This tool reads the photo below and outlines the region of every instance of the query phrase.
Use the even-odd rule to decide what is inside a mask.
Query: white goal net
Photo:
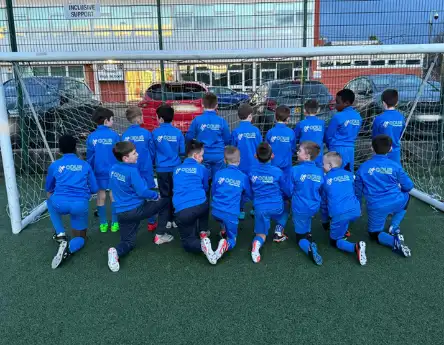
[[[158,126],[155,109],[164,102],[172,105],[176,112],[174,124],[185,132],[193,118],[203,111],[201,100],[205,92],[214,92],[219,98],[219,115],[227,120],[232,130],[238,125],[237,109],[241,103],[250,103],[254,109],[254,121],[264,135],[274,124],[274,112],[277,106],[286,104],[291,110],[289,126],[293,128],[304,118],[304,102],[316,98],[320,109],[318,116],[328,123],[335,114],[335,94],[345,87],[355,92],[355,108],[363,117],[363,124],[355,147],[356,167],[371,156],[371,134],[373,121],[383,110],[381,93],[388,88],[399,90],[398,108],[405,116],[408,123],[402,139],[402,164],[415,183],[415,188],[438,203],[444,200],[443,92],[441,88],[442,74],[442,60],[431,54],[388,54],[366,54],[365,46],[361,55],[356,55],[332,54],[312,49],[313,54],[305,58],[299,56],[280,58],[278,53],[266,56],[258,51],[247,58],[208,59],[190,59],[165,57],[163,65],[158,60],[111,60],[113,54],[98,61],[32,61],[11,65],[11,74],[3,76],[3,81],[13,161],[15,169],[18,205],[22,227],[38,218],[45,207],[44,181],[47,169],[52,160],[58,158],[57,143],[60,134],[71,133],[77,138],[79,155],[85,155],[85,138],[95,127],[90,114],[100,105],[111,109],[115,112],[114,129],[121,135],[129,125],[124,116],[127,106],[139,106],[143,113],[144,125],[149,131]]]

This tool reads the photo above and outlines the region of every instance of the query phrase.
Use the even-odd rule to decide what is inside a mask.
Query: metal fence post
[[[161,0],[156,0],[157,8],[158,37],[159,43],[159,50],[163,50],[163,39],[162,28],[161,7]],[[162,101],[164,103],[166,98],[165,91],[165,75],[164,60],[160,60],[161,85],[161,89]]]
[[[441,54],[440,73],[440,106],[441,122],[438,145],[439,143],[439,145],[437,153],[437,163],[440,164],[440,162],[444,154],[444,149],[443,145],[444,137],[444,87],[444,54]]]
[[[308,78],[307,77],[307,61],[306,57],[303,57],[302,62],[302,72],[301,85],[302,103],[300,116],[302,121],[304,118],[304,106],[305,102],[304,95],[304,86],[305,82]],[[307,40],[308,18],[308,0],[304,0],[303,9],[303,41],[302,43],[303,47],[307,47]]]

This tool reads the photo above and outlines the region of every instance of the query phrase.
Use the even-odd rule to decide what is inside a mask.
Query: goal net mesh
[[[353,90],[356,96],[354,106],[363,117],[363,124],[355,147],[356,167],[371,156],[371,130],[373,121],[383,110],[381,94],[388,87],[399,91],[399,109],[409,121],[402,140],[402,165],[413,180],[417,189],[439,200],[444,200],[443,163],[444,159],[443,132],[443,106],[440,93],[440,75],[442,59],[433,60],[433,56],[418,54],[387,54],[382,55],[342,56],[314,56],[310,58],[279,58],[207,61],[195,60],[161,61],[92,61],[37,63],[29,63],[11,66],[11,74],[3,75],[22,217],[28,217],[46,198],[44,186],[47,169],[52,160],[58,158],[58,138],[65,133],[71,133],[77,138],[79,155],[85,156],[85,138],[95,127],[90,114],[100,105],[114,110],[114,130],[122,134],[129,125],[125,117],[126,107],[137,106],[143,111],[144,127],[151,130],[158,126],[155,109],[164,102],[172,105],[176,112],[174,124],[185,133],[193,118],[202,111],[201,98],[209,90],[217,95],[219,103],[218,114],[226,119],[232,130],[239,124],[237,109],[240,104],[248,102],[254,107],[254,122],[264,134],[274,125],[274,111],[278,105],[288,105],[292,111],[288,126],[293,127],[304,118],[304,103],[309,99],[316,99],[320,106],[319,116],[328,123],[335,114],[335,94],[344,87]],[[166,82],[162,88],[162,73]]]

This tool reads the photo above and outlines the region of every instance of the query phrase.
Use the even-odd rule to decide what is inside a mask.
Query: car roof
[[[175,82],[165,82],[165,85],[183,85],[187,84],[188,85],[192,84],[193,85],[197,85],[205,87],[207,86],[203,83],[194,81],[185,81],[179,82],[181,81],[177,81]],[[159,82],[155,82],[150,85],[150,87],[156,85],[161,85],[161,83]]]
[[[354,78],[357,79],[361,77],[365,77],[371,79],[375,79],[383,77],[409,77],[413,76],[418,77],[417,75],[413,74],[393,74],[389,73],[391,74],[379,74],[367,75],[363,75],[359,77]]]
[[[302,83],[301,80],[293,80],[284,79],[280,80],[274,80],[265,82],[264,84],[270,85],[275,84],[280,84],[289,83],[300,84]],[[313,80],[307,80],[303,83],[308,84],[315,84],[324,85],[322,82]]]

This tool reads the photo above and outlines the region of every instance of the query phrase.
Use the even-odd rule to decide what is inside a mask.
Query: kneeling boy
[[[136,237],[141,220],[151,218],[159,213],[159,224],[166,224],[167,210],[167,205],[168,201],[160,198],[158,193],[150,190],[145,181],[140,174],[137,164],[138,154],[134,145],[131,141],[117,142],[113,149],[113,153],[119,162],[112,167],[110,173],[110,188],[114,196],[117,216],[120,226],[120,243],[115,247],[108,249],[108,266],[112,272],[117,272],[120,268],[119,259],[134,249]],[[165,232],[165,228],[163,228],[161,232]]]
[[[88,220],[89,200],[92,194],[98,193],[98,186],[94,174],[90,165],[85,161],[78,158],[76,154],[76,139],[69,135],[63,135],[59,140],[59,149],[64,156],[51,164],[49,168],[45,187],[48,194],[47,205],[51,220],[55,229],[55,234],[53,237],[59,244],[59,248],[57,253],[53,260],[51,265],[53,269],[57,268],[63,260],[83,247],[85,242]],[[62,221],[62,215],[70,215],[72,231],[72,238],[69,242],[64,229]]]

